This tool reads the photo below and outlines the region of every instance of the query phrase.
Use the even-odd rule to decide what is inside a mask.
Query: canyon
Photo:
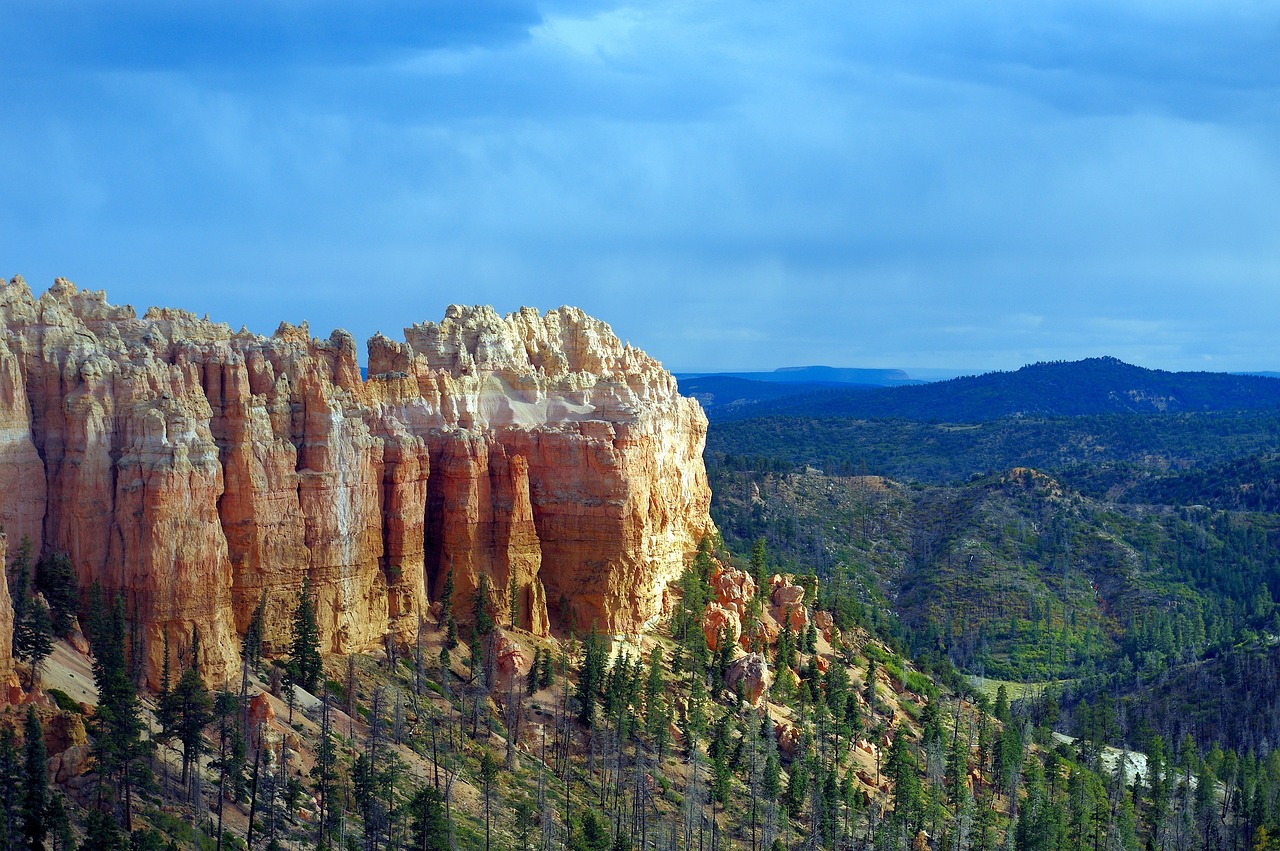
[[[709,489],[702,459],[707,419],[655,359],[619,340],[608,325],[574,308],[499,314],[489,307],[449,307],[442,321],[411,325],[401,342],[377,335],[368,342],[367,377],[361,372],[354,338],[342,330],[316,340],[306,324],[283,323],[269,338],[167,307],[142,314],[61,279],[37,297],[20,277],[0,286],[0,516],[11,552],[27,537],[35,553],[67,552],[83,594],[94,582],[123,597],[153,685],[163,665],[163,644],[183,647],[198,630],[202,670],[211,684],[237,677],[240,637],[261,604],[267,654],[284,653],[304,579],[313,590],[325,652],[349,652],[388,642],[412,643],[451,572],[456,612],[466,612],[482,577],[488,577],[500,621],[542,636],[561,629],[637,633],[662,615],[664,591],[711,526]]]

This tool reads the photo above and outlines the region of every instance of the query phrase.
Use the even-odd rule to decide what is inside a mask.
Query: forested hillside
[[[762,399],[756,404],[713,410],[713,419],[755,418],[774,415],[812,417],[896,418],[957,423],[981,422],[1008,417],[1051,417],[1130,413],[1153,414],[1275,409],[1280,403],[1280,380],[1262,376],[1196,372],[1175,373],[1141,368],[1106,356],[1073,362],[1036,363],[1012,372],[995,372],[927,384],[868,390],[830,388],[782,398]]]

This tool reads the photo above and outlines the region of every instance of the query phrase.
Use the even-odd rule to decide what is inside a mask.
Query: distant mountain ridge
[[[841,368],[817,365],[813,366],[779,368],[771,372],[675,373],[681,393],[697,399],[714,421],[754,416],[753,410],[761,403],[832,390],[858,391],[888,387],[904,386],[925,383],[900,369]]]
[[[918,379],[914,379],[903,369],[843,368],[815,365],[799,367],[782,367],[769,372],[702,372],[674,373],[678,380],[715,377],[721,377],[771,383],[786,383],[847,384],[881,386],[895,386],[925,383]]]
[[[1046,417],[1130,413],[1156,414],[1270,409],[1280,407],[1280,380],[1271,377],[1203,372],[1170,372],[1131,365],[1109,356],[1070,362],[1040,362],[1009,372],[995,372],[931,383],[892,387],[818,387],[783,396],[773,393],[742,404],[708,406],[708,416],[713,420],[730,420],[769,416],[888,418],[949,422],[981,422],[1016,416]]]

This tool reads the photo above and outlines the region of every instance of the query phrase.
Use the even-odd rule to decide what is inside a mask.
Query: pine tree
[[[14,611],[14,622],[15,630],[24,617],[24,608],[29,602],[29,589],[31,578],[31,565],[32,543],[28,536],[24,535],[17,551],[8,565],[7,574],[8,585]]]
[[[413,851],[449,851],[449,833],[443,796],[434,786],[425,786],[416,793],[409,806],[412,820]]]
[[[490,612],[492,589],[488,576],[481,573],[478,586],[473,599],[473,622],[476,633],[482,637],[486,637],[493,633],[496,628],[496,624]]]
[[[803,648],[804,652],[812,654],[817,652],[817,630],[814,621],[810,618],[803,635]]]
[[[113,604],[108,606],[104,603],[101,588],[95,583],[90,593],[90,641],[94,651],[93,672],[99,695],[98,707],[90,723],[94,736],[93,753],[99,767],[99,778],[105,783],[99,787],[100,802],[106,791],[105,780],[114,777],[124,798],[124,827],[126,831],[132,830],[132,793],[134,769],[149,751],[152,743],[142,739],[143,724],[133,681],[129,676],[125,650],[125,612],[123,598],[117,594]]]
[[[584,659],[575,696],[579,705],[579,720],[588,727],[594,723],[596,706],[605,677],[608,651],[594,627],[584,643]]]
[[[753,543],[751,558],[752,575],[756,583],[757,595],[762,597],[765,593],[767,573],[767,546],[765,538],[760,537]]]
[[[0,730],[0,847],[8,849],[20,849],[26,844],[23,830],[25,825],[24,794],[25,779],[24,766],[13,729],[6,726]]]
[[[75,624],[76,613],[79,605],[79,592],[77,587],[74,569],[69,557],[64,553],[52,553],[37,562],[35,570],[35,587],[43,595],[49,606],[53,634],[59,637],[69,637]]]
[[[182,781],[184,785],[188,782],[190,765],[198,759],[204,748],[203,729],[214,719],[212,698],[199,672],[198,661],[198,634],[193,626],[190,664],[184,671],[172,692],[171,704],[174,715],[174,731],[183,748]]]
[[[306,576],[303,583],[301,597],[294,614],[290,655],[288,661],[293,670],[296,683],[308,692],[315,692],[323,673],[323,667],[319,647],[320,641],[314,601],[312,596],[310,576]]]
[[[791,818],[799,818],[807,792],[809,781],[809,773],[803,760],[797,758],[792,765],[782,802]]]
[[[608,822],[593,810],[587,809],[572,830],[568,845],[569,851],[610,851],[610,834]]]
[[[1010,723],[1011,720],[1007,688],[1003,683],[998,687],[992,715],[993,714],[995,718],[1003,723]]]
[[[50,611],[40,599],[30,599],[24,609],[24,617],[21,623],[15,623],[14,646],[14,656],[26,662],[29,666],[27,688],[34,689],[39,685],[44,661],[52,653],[54,637]]]
[[[539,689],[539,679],[542,663],[542,650],[539,648],[535,648],[535,656],[526,679],[526,690],[529,695],[533,695]]]
[[[245,761],[245,746],[238,727],[233,721],[240,711],[239,701],[236,695],[224,689],[218,693],[214,701],[214,713],[218,722],[218,748],[216,758],[211,761],[211,767],[218,771],[218,788],[217,809],[218,821],[216,833],[218,851],[222,850],[224,800],[229,796],[234,800],[238,799],[242,787]]]
[[[262,649],[265,627],[265,617],[266,597],[265,590],[260,596],[242,641],[242,656],[246,665],[256,669],[261,666],[262,656]]]
[[[46,834],[49,798],[46,761],[47,754],[41,725],[33,706],[29,706],[26,717],[24,733],[25,780],[23,794],[23,812],[24,818],[23,833],[28,847],[34,851],[42,851]]]
[[[921,810],[919,768],[908,747],[906,730],[899,730],[894,737],[886,762],[886,773],[894,785],[893,792],[894,816],[906,820],[918,820]]]
[[[78,851],[131,851],[129,838],[108,814],[96,809],[91,809],[85,821],[85,838]]]
[[[534,801],[526,797],[521,797],[516,803],[513,814],[517,851],[530,851],[537,810]]]
[[[542,659],[542,665],[538,675],[538,682],[539,688],[550,688],[555,682],[554,665],[551,654],[549,649],[544,652]]]
[[[55,793],[50,796],[46,812],[46,828],[51,840],[52,851],[72,851],[75,847],[75,836],[63,795],[59,793]]]
[[[53,648],[53,624],[48,607],[31,593],[31,542],[24,536],[21,547],[10,566],[9,575],[9,585],[14,615],[12,641],[12,655],[28,665],[27,689],[32,689],[38,684],[40,669]]]
[[[484,748],[480,762],[479,771],[479,778],[481,782],[484,806],[485,834],[485,851],[490,851],[491,845],[491,807],[494,783],[497,779],[498,769],[498,764],[489,750]]]
[[[446,633],[445,650],[452,650],[458,646],[458,633],[456,620],[453,613],[453,597],[455,588],[454,575],[451,564],[446,574],[440,597],[441,609],[441,620],[445,623]]]

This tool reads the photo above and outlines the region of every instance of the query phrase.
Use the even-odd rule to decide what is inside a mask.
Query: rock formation
[[[12,541],[29,536],[36,552],[68,552],[84,589],[93,581],[124,596],[130,618],[142,628],[144,651],[154,680],[165,634],[177,646],[199,629],[205,675],[214,683],[236,672],[239,639],[260,600],[264,603],[267,653],[283,651],[304,575],[314,587],[324,649],[341,652],[383,641],[388,633],[411,641],[431,596],[453,571],[456,612],[465,613],[482,575],[489,577],[500,619],[508,620],[508,593],[516,595],[516,626],[544,635],[553,624],[631,633],[660,615],[663,588],[710,527],[708,487],[701,456],[707,422],[696,402],[678,396],[675,380],[655,360],[618,340],[607,325],[572,308],[500,316],[490,308],[450,307],[441,322],[410,326],[402,343],[377,335],[368,344],[368,379],[361,378],[354,339],[342,330],[315,340],[306,325],[284,324],[268,338],[176,310],[151,308],[142,316],[60,279],[39,298],[18,277],[0,290],[0,518]]]
[[[12,638],[15,615],[7,581],[0,581],[0,702],[8,702],[10,696],[9,687],[17,685],[12,654]],[[7,565],[7,535],[0,531],[0,565]]]
[[[805,630],[809,622],[809,613],[804,604],[805,589],[801,586],[792,584],[785,578],[779,575],[774,575],[771,580],[772,589],[771,598],[773,605],[770,612],[772,617],[778,624],[787,626],[793,632],[799,633]]]
[[[703,615],[703,629],[707,645],[713,651],[717,649],[721,633],[726,634],[733,643],[744,642],[744,622],[749,605],[756,595],[756,583],[749,574],[723,564],[718,559],[714,559],[710,579],[710,584],[713,597],[706,606]]]
[[[772,683],[772,679],[765,656],[759,653],[751,653],[739,657],[731,666],[726,674],[726,686],[732,690],[740,690],[744,700],[754,707],[758,706]]]

